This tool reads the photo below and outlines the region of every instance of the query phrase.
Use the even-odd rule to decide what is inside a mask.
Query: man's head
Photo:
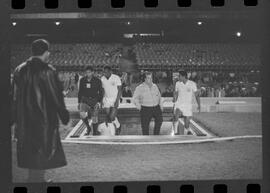
[[[112,70],[110,66],[106,66],[103,68],[104,74],[104,75],[107,79],[108,78],[111,76]]]
[[[86,76],[89,78],[91,78],[93,76],[94,72],[94,70],[92,66],[87,66],[85,69]]]
[[[180,70],[179,73],[179,80],[182,82],[186,80],[187,80],[187,72],[183,70]]]
[[[49,57],[50,54],[49,49],[49,42],[47,40],[43,39],[40,39],[33,41],[31,46],[32,56],[37,57],[38,57],[43,61],[47,61]]]
[[[143,79],[146,84],[152,84],[153,83],[152,78],[152,74],[153,73],[149,72],[146,71],[143,75]]]

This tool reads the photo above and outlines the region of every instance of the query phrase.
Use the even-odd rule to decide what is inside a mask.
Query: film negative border
[[[57,0],[44,0],[35,5],[37,5],[41,8],[43,7],[47,9],[57,9],[62,2],[63,1]],[[32,2],[29,0],[11,0],[11,5],[12,9],[24,9],[31,5]],[[94,4],[97,3],[95,0],[73,0],[77,2],[76,8],[88,9],[93,7]],[[108,0],[103,2],[108,3],[111,8],[126,8],[126,5],[125,0]],[[145,8],[157,8],[161,5],[158,2],[162,0],[143,0],[143,2],[141,2]],[[225,6],[230,3],[226,0],[209,0],[209,5],[213,7],[221,7]],[[174,0],[175,6],[182,7],[192,7],[192,2],[195,0]],[[258,0],[243,0],[242,2],[244,6],[250,7],[251,6],[257,6],[258,4]],[[43,1],[43,6],[42,4]]]
[[[100,183],[63,183],[43,184],[33,184],[7,183],[8,187],[5,187],[5,183],[10,176],[10,172],[6,171],[11,168],[9,163],[5,169],[6,178],[1,180],[1,189],[5,192],[28,192],[75,192],[93,192],[97,193],[110,192],[147,192],[158,192],[178,192],[182,193],[195,192],[193,193],[202,192],[217,192],[219,193],[226,192],[230,193],[237,192],[257,193],[270,191],[266,186],[266,182],[262,187],[260,180],[246,180],[224,181],[223,180],[212,182],[214,181],[205,181],[199,182],[195,181],[179,182],[128,182]],[[262,118],[266,120],[270,110],[265,108],[269,106],[269,92],[265,91],[264,106],[264,113],[268,113]],[[10,143],[3,139],[2,138],[6,133],[9,138],[11,133],[5,130],[4,133],[1,137],[1,150],[6,147],[10,147]],[[5,16],[1,17],[1,22],[3,19],[7,23],[1,23],[1,29],[9,29],[9,20],[6,14]],[[2,49],[6,42],[4,40],[4,44],[1,45],[1,56],[4,55],[5,57],[1,62],[9,62],[9,55]],[[23,9],[27,6],[25,3],[19,4],[14,3],[15,9]],[[266,150],[269,145],[264,138],[264,150]],[[269,122],[264,121],[264,129],[269,126]],[[269,179],[269,173],[264,173],[264,179]],[[257,0],[255,5],[253,0],[253,4],[245,4],[248,6],[257,6]],[[264,153],[264,157],[269,156],[269,151]],[[267,136],[269,140],[269,131],[263,133]],[[5,36],[5,35],[1,33],[1,42]],[[269,46],[265,46],[265,50],[270,50]],[[269,69],[265,69],[265,73],[269,72]],[[4,12],[1,7],[1,16]],[[2,73],[8,71],[8,69],[3,70]],[[7,81],[3,81],[6,85],[8,87]],[[264,77],[267,77],[268,74],[264,74]],[[4,73],[3,78],[7,78]],[[8,123],[3,125],[8,127]],[[270,60],[266,58],[265,62]],[[1,117],[5,115],[1,113]],[[266,169],[270,169],[268,165]],[[267,51],[265,56],[268,56]],[[11,154],[7,153],[8,157]],[[269,41],[269,35],[267,40]],[[5,167],[1,167],[1,169]]]
[[[261,186],[255,182],[253,183],[245,183],[241,182],[238,184],[242,187],[240,188],[234,183],[228,181],[220,182],[215,184],[207,182],[203,182],[202,185],[198,185],[194,181],[175,184],[174,182],[138,182],[129,182],[124,184],[123,182],[115,183],[115,185],[111,185],[104,182],[105,186],[100,183],[96,184],[94,183],[89,185],[87,184],[73,184],[72,187],[70,185],[64,184],[59,185],[55,184],[51,185],[35,185],[30,188],[25,187],[22,185],[14,188],[12,193],[33,193],[37,191],[47,193],[64,193],[68,192],[81,193],[133,193],[137,192],[148,193],[164,193],[168,192],[175,193],[230,193],[238,192],[253,193],[261,193]]]

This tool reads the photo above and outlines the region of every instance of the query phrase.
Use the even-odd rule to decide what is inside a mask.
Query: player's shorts
[[[104,97],[103,100],[103,107],[105,108],[109,108],[114,107],[114,106],[116,99],[117,98],[110,98]]]
[[[192,105],[180,104],[176,102],[174,108],[174,113],[176,109],[178,109],[184,114],[182,115],[188,117],[193,115],[192,109]]]

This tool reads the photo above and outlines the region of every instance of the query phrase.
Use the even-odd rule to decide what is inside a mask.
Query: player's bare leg
[[[115,126],[116,130],[116,134],[115,132],[116,135],[120,135],[121,130],[121,126],[118,120],[117,115],[117,109],[116,107],[112,107],[110,110],[110,118]]]
[[[81,113],[80,111],[80,117],[85,125],[86,125],[87,129],[86,135],[89,135],[91,131],[91,126],[89,125],[88,116],[88,112],[86,112],[82,111]]]
[[[173,127],[175,135],[178,135],[182,132],[179,131],[179,119],[182,115],[182,113],[179,108],[176,108],[174,113],[173,122]]]
[[[98,119],[99,109],[97,108],[95,108],[93,112],[92,119],[93,134],[94,135],[99,135],[98,128]]]
[[[184,134],[187,135],[192,135],[192,132],[190,130],[190,118],[192,117],[186,116],[188,117],[184,117]]]

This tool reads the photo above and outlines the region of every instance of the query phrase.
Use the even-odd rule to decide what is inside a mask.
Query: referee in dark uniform
[[[86,70],[86,75],[80,79],[79,85],[78,100],[78,108],[80,112],[80,116],[83,121],[87,127],[87,131],[86,135],[89,135],[91,131],[91,127],[89,124],[88,119],[92,118],[93,131],[93,135],[98,135],[97,126],[98,128],[98,117],[99,111],[101,107],[101,103],[103,98],[103,90],[101,80],[94,76],[94,72],[93,67],[89,66],[87,66],[85,70]]]

